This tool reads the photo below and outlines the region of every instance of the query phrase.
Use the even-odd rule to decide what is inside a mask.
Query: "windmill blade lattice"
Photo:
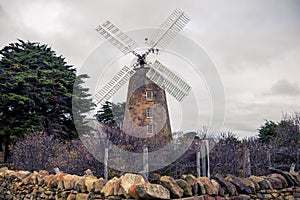
[[[164,66],[163,66],[160,62],[156,61],[154,63],[145,76],[155,83],[160,87],[165,90],[175,98],[179,101],[181,101],[187,96],[189,92],[191,87],[184,81],[179,77]]]
[[[166,48],[170,41],[175,38],[178,32],[182,30],[184,26],[188,23],[190,19],[184,12],[179,9],[176,9],[167,19],[160,27],[160,29],[151,36],[149,40],[149,44],[152,48],[157,47],[162,48]]]
[[[126,54],[133,51],[133,49],[137,47],[137,45],[135,41],[134,41],[129,37],[121,31],[113,24],[109,21],[107,21],[104,23],[96,27],[96,31],[100,33],[102,36],[108,40],[123,53]]]
[[[133,69],[126,66],[124,66],[103,88],[98,92],[96,94],[94,97],[96,105],[97,104],[102,104],[109,100],[130,78],[135,72]]]

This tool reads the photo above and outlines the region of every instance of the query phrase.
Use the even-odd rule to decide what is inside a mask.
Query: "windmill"
[[[164,145],[172,140],[172,135],[169,116],[167,101],[165,92],[167,92],[180,102],[188,95],[191,88],[186,82],[175,73],[170,70],[156,59],[159,50],[165,48],[170,43],[189,21],[189,17],[180,9],[176,9],[165,21],[160,27],[147,41],[149,48],[143,53],[137,53],[135,50],[137,43],[130,38],[108,20],[106,22],[96,27],[96,31],[109,41],[122,52],[126,55],[131,53],[136,57],[129,66],[124,66],[94,97],[97,104],[102,104],[109,100],[125,83],[129,81],[126,105],[122,130],[126,133],[134,137],[141,138],[148,138],[150,142],[160,146]]]

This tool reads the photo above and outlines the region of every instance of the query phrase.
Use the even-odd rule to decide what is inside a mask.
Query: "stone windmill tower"
[[[187,96],[190,90],[190,86],[182,79],[159,62],[156,57],[160,49],[165,47],[188,22],[189,18],[183,11],[176,9],[161,26],[159,30],[153,34],[149,40],[149,47],[147,51],[140,54],[134,51],[137,44],[110,22],[108,21],[96,28],[99,33],[125,54],[131,53],[136,57],[129,67],[125,66],[95,95],[96,104],[102,104],[109,100],[128,80],[129,82],[126,105],[122,130],[127,134],[139,141],[142,141],[141,145],[153,146],[160,147],[166,144],[172,140],[172,135],[166,95],[166,91],[177,100],[181,101]]]

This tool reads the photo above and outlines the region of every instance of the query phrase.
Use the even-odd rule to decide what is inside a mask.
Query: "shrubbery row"
[[[293,162],[295,165],[295,171],[299,170],[300,160],[300,133],[299,129],[300,121],[300,113],[295,115],[284,119],[278,124],[272,140],[267,143],[257,138],[247,138],[240,141],[236,135],[229,133],[223,133],[214,138],[215,143],[210,150],[210,168],[212,176],[217,173],[226,174],[233,174],[239,176],[246,176],[245,165],[246,160],[245,155],[246,149],[250,154],[251,173],[254,175],[263,175],[268,173],[268,167],[272,167],[288,171]],[[98,177],[103,176],[103,165],[91,155],[79,139],[67,140],[60,140],[47,135],[37,134],[33,134],[15,143],[12,149],[12,159],[15,169],[26,170],[37,170],[44,169],[51,171],[55,167],[59,167],[59,169],[67,173],[82,175],[86,169],[91,169]],[[156,173],[178,177],[184,174],[190,173],[196,175],[196,152],[200,150],[195,139],[190,147],[178,160],[162,169],[156,171]],[[111,169],[108,177],[120,174],[118,172]],[[118,138],[118,135],[113,136]]]
[[[87,150],[79,139],[67,140],[62,141],[60,140],[44,134],[34,134],[29,136],[24,139],[18,141],[12,148],[12,160],[15,169],[22,170],[28,170],[30,171],[43,169],[54,172],[54,168],[58,167],[62,171],[68,173],[82,175],[86,169],[90,169],[93,171],[94,175],[103,176],[103,168],[102,164],[93,157]]]

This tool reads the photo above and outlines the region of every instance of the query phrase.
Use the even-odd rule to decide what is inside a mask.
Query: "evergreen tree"
[[[106,101],[104,105],[103,104],[100,110],[99,110],[95,116],[98,121],[106,125],[112,126],[116,126],[122,129],[124,116],[125,111],[125,107],[126,103],[125,102],[119,103],[115,103],[107,101]]]
[[[76,78],[76,69],[72,66],[67,64],[62,56],[58,56],[51,48],[46,45],[38,43],[26,42],[19,40],[19,42],[10,44],[0,51],[1,58],[0,59],[0,133],[1,139],[0,143],[5,144],[6,148],[6,157],[8,154],[8,145],[16,139],[23,137],[32,132],[43,132],[61,138],[73,138],[78,136],[74,124],[72,109],[72,101],[73,85],[78,93],[77,99],[84,97],[80,102],[86,105],[86,109],[81,112],[89,111],[92,107],[92,102],[88,98],[87,90],[81,87],[82,80],[88,76],[82,75],[77,78],[77,84],[74,85]],[[82,116],[76,120],[83,120],[84,116]]]
[[[124,102],[120,103],[112,103],[112,110],[115,122],[116,122],[117,126],[121,128],[123,126],[123,122],[125,111],[125,107],[126,103]]]
[[[114,116],[112,110],[112,103],[108,101],[106,101],[104,105],[103,104],[100,110],[99,110],[95,116],[98,121],[104,124],[109,126],[113,126],[116,125],[116,121],[114,120]]]
[[[274,157],[273,155],[274,163],[275,167],[285,170],[289,170],[290,167],[292,163],[296,164],[296,170],[300,170],[300,113],[296,111],[293,115],[289,115],[285,114],[282,119],[278,124],[276,130],[276,136],[271,142],[274,149]]]
[[[268,143],[274,139],[275,139],[276,135],[276,129],[277,125],[276,123],[272,121],[266,120],[264,124],[260,127],[259,132],[259,140],[264,143]]]

